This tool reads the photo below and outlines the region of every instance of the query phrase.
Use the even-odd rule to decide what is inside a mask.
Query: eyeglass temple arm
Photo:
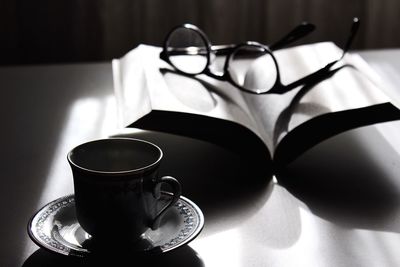
[[[273,51],[281,49],[288,45],[305,36],[314,30],[315,30],[315,25],[311,24],[307,22],[303,22],[278,41],[268,47]],[[353,18],[353,22],[351,30],[350,35],[343,50],[343,55],[350,49],[351,45],[359,27],[359,18]],[[218,55],[225,55],[230,53],[236,46],[235,44],[228,44],[226,45],[215,45],[211,46],[211,50]]]
[[[288,45],[305,36],[311,32],[315,29],[315,25],[305,22],[303,22],[292,30],[289,33],[279,40],[268,47],[272,50],[272,51],[281,49]]]
[[[269,47],[272,51],[281,49],[288,45],[305,36],[314,30],[315,30],[315,25],[305,22],[303,23],[294,28],[294,29],[281,39],[270,46]],[[354,38],[358,30],[359,26],[359,19],[354,17],[350,35],[344,47],[343,52],[343,56],[350,48]],[[226,55],[230,53],[234,49],[236,45],[234,44],[228,44],[226,45],[215,45],[211,46],[211,50],[213,51],[218,55]]]
[[[341,56],[340,58],[329,63],[324,67],[319,70],[304,77],[294,82],[276,90],[274,93],[282,94],[291,90],[301,85],[322,81],[328,77],[329,77],[331,72],[336,72],[336,70],[341,69],[341,67],[337,69],[331,70],[331,67],[343,58],[350,48],[357,32],[358,31],[360,22],[358,18],[354,17],[353,20],[352,26]]]
[[[343,49],[343,52],[342,57],[349,51],[355,37],[358,31],[360,23],[359,19],[356,17],[354,17],[349,36],[347,40]]]

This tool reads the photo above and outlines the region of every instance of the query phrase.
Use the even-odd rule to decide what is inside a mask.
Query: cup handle
[[[160,178],[160,179],[156,184],[153,193],[154,197],[159,198],[160,196],[160,188],[162,183],[166,183],[170,185],[172,189],[172,198],[170,202],[165,206],[162,208],[153,221],[151,226],[152,230],[156,230],[159,227],[160,221],[162,217],[168,209],[174,205],[179,199],[181,195],[181,186],[177,179],[174,178],[170,176],[165,176]]]

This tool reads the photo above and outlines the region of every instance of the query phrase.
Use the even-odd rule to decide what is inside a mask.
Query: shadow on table
[[[83,258],[69,257],[53,253],[43,249],[39,249],[32,254],[24,263],[22,267],[66,267],[77,266],[75,267],[83,266],[87,267],[94,266],[113,266],[117,267],[122,266],[130,266],[145,267],[160,266],[167,267],[186,266],[201,267],[205,265],[194,250],[188,246],[184,246],[175,250],[161,255],[141,256],[134,255],[122,257],[91,257]]]
[[[223,146],[202,140],[154,131],[142,131],[144,132],[122,134],[118,136],[138,138],[152,142],[160,146],[164,153],[164,157],[161,163],[160,175],[171,175],[177,178],[182,184],[182,194],[196,203],[205,214],[205,227],[201,235],[208,234],[231,228],[255,212],[269,198],[271,191],[270,183],[272,178],[271,165],[270,159],[264,146],[259,139],[249,132],[245,131],[244,135],[238,135],[234,143],[226,142]],[[217,131],[216,135],[229,135],[231,139],[235,134],[231,131],[223,133]]]
[[[325,141],[308,151],[288,166],[278,176],[278,181],[294,195],[306,204],[313,213],[334,223],[345,227],[400,232],[400,224],[395,219],[400,213],[400,182],[398,175],[400,163],[397,152],[379,134],[374,127],[370,126],[344,133]]]

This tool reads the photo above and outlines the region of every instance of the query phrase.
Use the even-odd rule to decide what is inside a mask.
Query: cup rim
[[[82,143],[78,145],[71,149],[67,155],[67,160],[71,165],[79,170],[90,173],[100,175],[117,175],[115,176],[122,175],[142,173],[150,169],[159,164],[163,156],[163,153],[160,147],[151,142],[144,140],[135,138],[121,137],[112,137],[110,138],[98,139]],[[74,162],[71,158],[73,151],[80,147],[92,143],[102,142],[104,141],[108,141],[110,140],[126,140],[139,142],[148,144],[155,148],[159,151],[159,157],[155,161],[148,165],[140,168],[128,170],[120,171],[105,171],[89,169],[81,166]]]

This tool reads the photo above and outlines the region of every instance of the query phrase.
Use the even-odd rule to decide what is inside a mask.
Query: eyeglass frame
[[[266,51],[272,56],[277,72],[277,81],[281,79],[277,62],[270,49],[278,50],[308,34],[315,29],[315,25],[305,22],[303,22],[274,44],[269,47],[254,41],[250,41],[240,44],[216,45],[212,45],[205,33],[198,27],[192,24],[185,24],[174,27],[167,35],[164,41],[163,49],[160,54],[160,58],[165,61],[173,67],[177,73],[189,76],[195,76],[200,74],[204,74],[221,81],[226,81],[243,91],[254,94],[259,94],[237,84],[232,78],[229,71],[229,60],[231,55],[236,51],[242,47],[248,46],[252,46],[264,49]],[[183,71],[175,66],[171,61],[169,57],[170,53],[168,50],[167,44],[170,37],[176,30],[181,28],[185,28],[196,32],[201,38],[205,45],[207,60],[205,67],[200,71],[196,73],[191,73]],[[222,75],[217,75],[210,70],[211,60],[211,54],[215,52],[215,55],[226,54],[226,57]],[[271,88],[260,94],[269,93]]]
[[[204,74],[220,81],[226,81],[230,83],[240,90],[249,93],[257,95],[268,94],[283,94],[299,86],[309,83],[314,83],[319,80],[323,80],[325,75],[329,72],[331,67],[341,60],[350,48],[359,27],[359,20],[356,16],[353,21],[350,34],[343,49],[341,57],[327,64],[320,69],[297,80],[286,85],[282,84],[279,65],[277,60],[272,51],[278,50],[303,37],[315,29],[314,25],[305,22],[299,25],[272,45],[268,46],[254,41],[249,41],[239,44],[217,45],[212,45],[205,33],[199,28],[192,24],[185,24],[174,27],[167,35],[164,41],[163,49],[160,53],[160,58],[172,66],[177,73],[188,76],[194,76]],[[263,49],[272,59],[276,69],[276,76],[274,85],[270,88],[264,91],[259,90],[255,91],[246,88],[237,84],[233,79],[230,73],[229,68],[230,57],[243,47],[253,47]],[[191,73],[185,72],[176,67],[171,61],[169,55],[172,53],[168,51],[167,43],[170,37],[174,31],[181,28],[185,28],[197,32],[201,38],[205,45],[207,60],[205,67],[200,71],[196,73]],[[226,55],[222,75],[217,75],[210,70],[212,52],[216,55]]]

